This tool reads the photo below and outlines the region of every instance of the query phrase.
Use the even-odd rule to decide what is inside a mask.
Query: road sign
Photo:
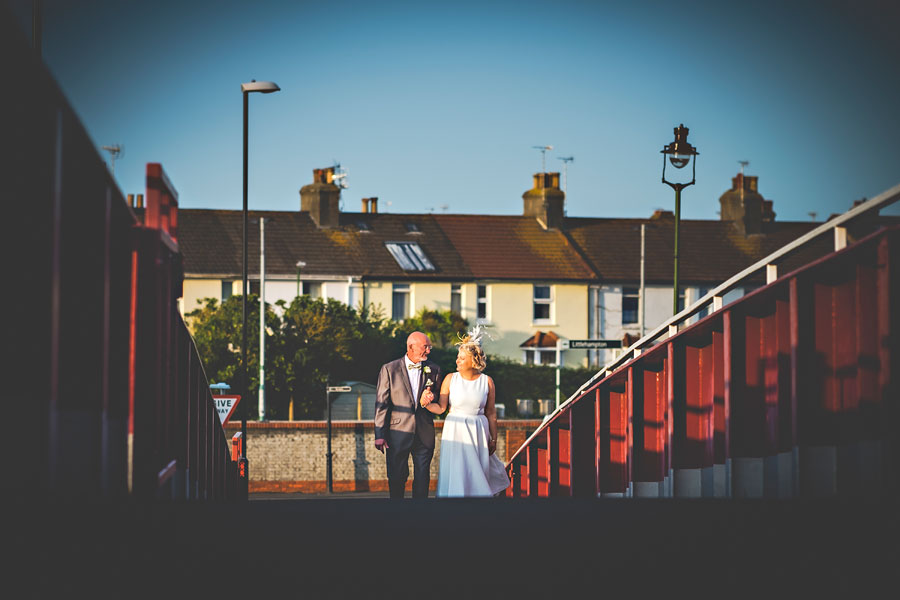
[[[352,390],[351,386],[331,386],[327,387],[327,392],[347,392],[352,391]]]
[[[613,349],[622,347],[622,340],[602,339],[589,339],[587,340],[568,340],[563,342],[567,344],[568,349]]]
[[[230,395],[224,396],[212,395],[216,409],[220,419],[221,424],[224,426],[228,421],[232,415],[241,398],[241,395]]]

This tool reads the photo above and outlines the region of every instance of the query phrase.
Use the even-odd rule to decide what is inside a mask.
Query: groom
[[[421,399],[434,400],[433,389],[440,389],[441,377],[440,367],[426,358],[433,348],[426,334],[417,331],[408,336],[406,355],[382,366],[377,380],[374,422],[375,445],[378,450],[386,454],[386,465],[391,499],[402,499],[409,475],[408,460],[412,454],[414,469],[412,498],[427,498],[430,480],[430,467],[435,447],[434,415],[419,404]]]

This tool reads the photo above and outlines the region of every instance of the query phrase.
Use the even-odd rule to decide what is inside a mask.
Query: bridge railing
[[[817,495],[896,493],[898,488],[897,451],[900,357],[900,228],[882,228],[847,247],[848,231],[866,221],[870,229],[878,210],[900,199],[900,184],[815,229],[733,277],[629,347],[623,354],[586,382],[535,430],[506,464],[512,481],[508,496],[638,496],[787,497]],[[779,262],[826,235],[833,235],[835,251],[791,272],[778,276]],[[722,297],[764,269],[768,284],[724,306]],[[712,313],[691,323],[703,310]]]
[[[6,150],[2,171],[7,230],[4,255],[10,268],[6,298],[13,301],[7,315],[8,368],[4,426],[6,465],[0,485],[7,495],[92,499],[158,498],[219,499],[237,496],[236,471],[196,349],[176,306],[182,283],[181,257],[176,243],[177,197],[159,165],[148,165],[148,226],[140,224],[66,98],[5,10],[0,6],[0,55],[12,86],[0,118]]]

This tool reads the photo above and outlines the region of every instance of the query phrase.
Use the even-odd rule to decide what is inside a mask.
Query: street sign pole
[[[561,356],[561,352],[563,345],[563,340],[558,339],[556,346],[556,378],[555,401],[556,409],[559,409],[560,403],[560,374]]]
[[[326,393],[327,415],[327,431],[326,476],[327,492],[331,495],[333,492],[332,469],[332,429],[331,416],[332,416],[330,395],[331,391],[329,387]]]

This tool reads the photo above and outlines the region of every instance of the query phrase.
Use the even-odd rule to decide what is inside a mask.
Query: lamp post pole
[[[664,154],[663,165],[662,182],[674,188],[675,194],[674,259],[673,296],[673,315],[678,313],[679,287],[679,239],[681,190],[695,183],[696,165],[696,157],[699,153],[692,145],[687,142],[688,129],[682,124],[678,127],[674,128],[675,138],[673,142],[665,146],[661,152]],[[675,169],[681,169],[691,162],[693,163],[693,170],[691,182],[681,183],[671,182],[666,179],[666,157]]]
[[[242,225],[242,327],[241,350],[241,373],[242,395],[248,395],[249,387],[247,356],[247,307],[248,277],[247,273],[248,235],[248,96],[251,92],[268,93],[279,91],[279,87],[274,82],[258,82],[252,79],[250,83],[241,83],[243,102],[243,182]],[[242,450],[241,462],[244,481],[243,495],[246,500],[247,494],[248,475],[247,466],[247,436],[246,425],[248,404],[244,403],[241,412],[241,424]]]
[[[259,380],[258,403],[258,421],[264,421],[266,412],[265,399],[265,225],[266,218],[260,217],[259,221],[260,225],[260,292],[259,303],[260,321],[259,325],[260,329],[259,334]]]
[[[301,294],[301,268],[307,265],[303,260],[299,260],[296,264],[297,270],[297,291],[296,295],[298,298]]]

